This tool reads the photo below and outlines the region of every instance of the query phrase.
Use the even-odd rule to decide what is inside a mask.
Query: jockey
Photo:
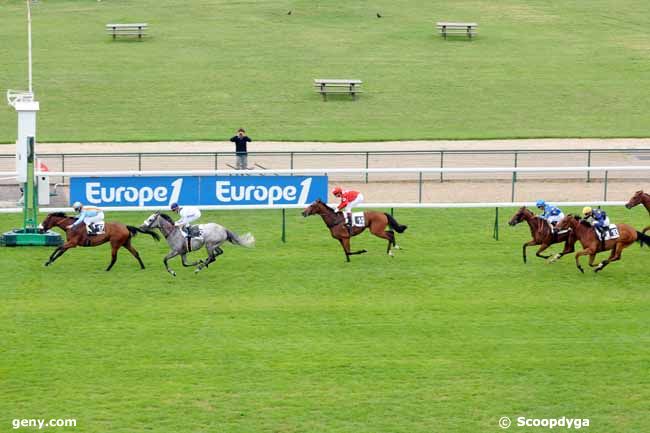
[[[610,221],[606,214],[603,210],[599,209],[593,209],[587,206],[583,208],[583,215],[585,220],[590,223],[599,234],[601,239],[603,239],[606,231],[610,224]]]
[[[335,211],[342,211],[346,216],[346,224],[351,235],[352,229],[352,207],[362,203],[364,199],[363,195],[360,192],[352,190],[343,190],[340,186],[336,186],[332,191],[333,195],[341,200],[340,204],[336,207]]]
[[[564,214],[561,209],[545,202],[545,200],[537,200],[536,207],[542,211],[542,214],[539,215],[539,217],[545,220],[554,227],[560,220],[564,218]]]
[[[189,206],[185,206],[181,207],[176,203],[171,203],[171,210],[178,213],[180,215],[180,219],[175,223],[175,226],[179,227],[189,240],[191,238],[190,227],[190,223],[196,220],[201,217],[201,213],[199,209],[195,207]]]
[[[73,229],[82,224],[82,223],[86,223],[90,235],[97,234],[97,228],[94,223],[103,223],[104,219],[104,212],[99,208],[91,206],[85,206],[80,202],[78,201],[73,204],[74,211],[79,214],[75,222],[67,227],[67,229]]]

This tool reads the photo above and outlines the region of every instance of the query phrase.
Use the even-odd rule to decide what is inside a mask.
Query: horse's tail
[[[227,240],[233,244],[238,245],[249,248],[255,247],[255,237],[250,233],[246,233],[240,236],[230,230],[226,230],[227,234]]]
[[[641,248],[644,244],[650,246],[650,236],[644,234],[644,233],[637,231],[637,239],[636,239],[640,244]]]
[[[160,237],[156,232],[149,230],[144,230],[140,228],[134,226],[130,226],[128,225],[126,226],[131,235],[131,237],[135,237],[136,236],[138,232],[150,235],[157,241],[161,240],[160,239]]]
[[[385,213],[386,216],[388,220],[388,222],[391,228],[399,233],[403,233],[407,228],[407,226],[405,225],[401,225],[397,222],[393,216],[388,213]]]

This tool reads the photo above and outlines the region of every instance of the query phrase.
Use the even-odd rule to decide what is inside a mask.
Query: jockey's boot
[[[350,212],[345,216],[347,216],[346,225],[348,229],[349,235],[352,236],[353,227],[352,220],[352,213]]]
[[[600,238],[600,249],[602,252],[605,248],[605,233],[606,229],[605,227],[597,226],[595,228]]]
[[[187,226],[182,227],[181,232],[185,235],[188,253],[189,252],[191,251],[191,233],[189,225],[185,225]]]

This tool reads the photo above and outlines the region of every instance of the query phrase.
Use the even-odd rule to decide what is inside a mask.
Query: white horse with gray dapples
[[[171,251],[163,259],[167,271],[173,276],[176,276],[175,271],[168,267],[168,260],[180,254],[183,265],[187,267],[196,266],[195,274],[197,273],[216,260],[217,257],[223,253],[221,246],[224,242],[228,241],[233,244],[249,248],[254,247],[255,243],[255,238],[251,233],[247,233],[241,236],[216,223],[198,224],[200,236],[191,238],[189,251],[185,234],[177,227],[169,216],[160,212],[156,212],[146,219],[141,227],[147,229],[158,228],[166,239]],[[204,245],[208,253],[206,260],[201,260],[190,263],[187,262],[187,253],[201,249]]]

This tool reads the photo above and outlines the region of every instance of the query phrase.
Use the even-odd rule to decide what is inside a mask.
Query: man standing
[[[230,141],[236,143],[237,169],[240,170],[244,170],[248,168],[247,159],[247,143],[252,141],[249,137],[245,135],[245,131],[242,127],[237,131],[237,135],[233,136]]]

